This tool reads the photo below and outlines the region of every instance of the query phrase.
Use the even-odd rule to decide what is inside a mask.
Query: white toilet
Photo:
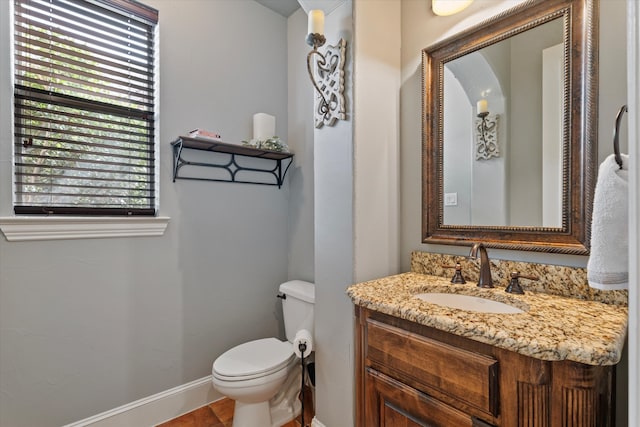
[[[315,292],[313,283],[296,280],[280,284],[279,290],[282,301],[284,322],[287,341],[281,341],[276,338],[267,338],[255,340],[236,346],[219,356],[213,363],[212,380],[214,387],[221,393],[235,401],[233,427],[278,427],[294,418],[300,413],[300,402],[298,398],[301,384],[301,360],[294,354],[293,342],[298,331],[305,330],[313,333]]]

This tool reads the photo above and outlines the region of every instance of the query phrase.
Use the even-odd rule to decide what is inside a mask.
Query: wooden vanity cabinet
[[[592,366],[569,361],[544,361],[495,347],[415,323],[356,306],[355,310],[356,390],[356,425],[360,427],[391,426],[395,427],[426,426],[458,427],[519,426],[525,427],[567,426],[614,427],[614,421],[614,370],[612,366]]]

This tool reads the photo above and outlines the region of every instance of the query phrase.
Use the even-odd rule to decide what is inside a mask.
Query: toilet
[[[283,315],[287,341],[282,341],[274,337],[259,339],[241,344],[226,351],[214,361],[212,371],[212,382],[215,389],[229,398],[235,400],[233,427],[278,427],[293,419],[300,413],[301,405],[298,398],[301,382],[301,361],[294,351],[294,340],[298,331],[305,330],[313,334],[315,292],[313,283],[293,279],[280,285],[278,297],[282,299]]]

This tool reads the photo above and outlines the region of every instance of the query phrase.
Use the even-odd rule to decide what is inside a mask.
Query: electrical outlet
[[[447,206],[457,206],[457,193],[445,193],[444,196],[444,205]]]

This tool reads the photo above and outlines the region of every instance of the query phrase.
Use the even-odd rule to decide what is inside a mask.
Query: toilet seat
[[[283,369],[287,367],[291,361],[295,357],[291,343],[273,338],[264,338],[244,343],[232,348],[224,353],[216,359],[213,365],[212,373],[216,378],[226,381],[243,381],[266,376]]]

